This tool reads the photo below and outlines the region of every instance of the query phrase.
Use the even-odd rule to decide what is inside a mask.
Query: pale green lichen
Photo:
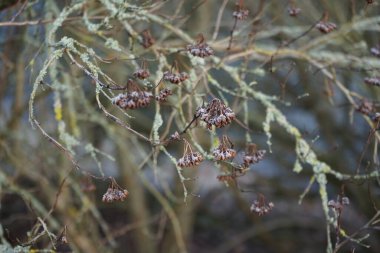
[[[110,38],[107,38],[106,43],[105,41],[105,46],[108,48],[113,49],[113,50],[121,52],[122,50],[120,46],[118,41],[114,39]]]

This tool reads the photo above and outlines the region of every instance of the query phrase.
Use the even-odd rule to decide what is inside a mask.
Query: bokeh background
[[[37,0],[29,1],[6,0],[0,2],[0,237],[2,250],[23,249],[54,250],[60,252],[219,252],[325,252],[328,244],[326,226],[330,227],[333,252],[380,252],[379,217],[379,181],[377,176],[355,180],[341,180],[327,173],[327,197],[333,201],[342,193],[349,198],[350,204],[344,206],[339,219],[341,247],[335,249],[337,237],[333,208],[329,210],[332,223],[328,226],[323,209],[319,184],[313,181],[316,175],[311,164],[302,164],[303,170],[298,174],[292,170],[299,154],[295,151],[295,139],[277,122],[271,122],[269,130],[264,130],[269,108],[257,96],[263,93],[299,132],[320,160],[329,165],[334,171],[348,175],[378,173],[378,137],[373,120],[378,104],[379,88],[365,83],[363,78],[379,76],[380,59],[369,51],[380,44],[380,1],[350,0],[260,1],[248,0],[239,2],[223,0],[118,1],[114,0],[48,1]],[[91,61],[117,84],[124,86],[137,68],[145,63],[152,76],[139,84],[151,90],[176,61],[178,71],[190,72],[190,79],[180,86],[163,82],[159,87],[170,87],[175,94],[164,104],[153,103],[147,108],[124,112],[111,103],[111,97],[121,92],[101,88],[100,99],[105,108],[128,126],[150,139],[154,138],[154,124],[159,114],[163,121],[158,131],[161,141],[184,128],[192,119],[196,108],[214,97],[222,98],[236,112],[238,121],[225,128],[209,131],[197,121],[184,136],[196,149],[209,153],[217,144],[218,136],[225,134],[232,140],[238,153],[233,163],[241,162],[247,143],[253,142],[267,152],[264,160],[250,167],[246,174],[227,183],[218,181],[217,175],[231,172],[231,164],[215,163],[209,156],[200,166],[182,170],[183,176],[188,179],[182,182],[171,157],[178,159],[183,155],[183,141],[172,142],[163,148],[153,146],[126,128],[106,117],[96,101],[96,82],[72,61],[66,53],[48,67],[42,82],[35,83],[46,62],[61,46],[50,42],[59,42],[65,36],[72,38],[86,46],[74,45],[83,55],[89,47],[99,58],[89,56]],[[215,51],[215,56],[201,61],[183,50],[189,43],[195,43],[200,32]],[[125,202],[105,203],[101,199],[110,184],[109,177],[113,177],[120,186],[130,192]],[[262,217],[251,212],[250,207],[260,194],[275,205],[272,211]],[[339,27],[336,31],[325,35],[313,27],[324,14]],[[31,107],[30,102],[33,86],[37,87],[33,103],[34,116],[44,131],[62,145],[63,149],[53,144],[29,118]],[[235,20],[232,13],[241,7],[249,10],[248,19],[236,21],[231,48],[227,50]],[[141,44],[145,28],[156,42],[146,49]],[[83,4],[57,26],[57,17],[77,4]],[[368,101],[373,110],[367,116],[357,111],[362,101]],[[289,16],[288,7],[301,8],[297,17]],[[86,68],[82,55],[73,53],[75,59]],[[300,197],[308,187],[307,193],[300,204]],[[184,185],[188,193],[184,203]],[[249,85],[250,93],[244,90],[245,84]],[[268,132],[272,144],[268,147]],[[55,29],[54,38],[48,36]]]

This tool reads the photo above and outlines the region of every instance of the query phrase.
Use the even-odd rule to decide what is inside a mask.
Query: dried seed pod
[[[198,42],[195,44],[191,44],[186,47],[187,50],[191,55],[203,58],[206,57],[210,56],[214,54],[214,50],[206,43],[204,42],[204,38],[202,34],[200,34],[199,37]]]
[[[103,196],[102,199],[102,201],[107,203],[111,203],[115,201],[123,201],[128,197],[129,193],[126,189],[122,189],[116,182],[114,178],[111,178],[111,183],[106,192]]]
[[[232,15],[237,20],[243,20],[247,19],[249,14],[249,10],[244,7],[243,5],[243,1],[241,0],[235,4],[235,10]]]
[[[170,136],[169,140],[172,141],[177,140],[181,140],[181,138],[180,134],[176,131],[175,133]]]
[[[162,89],[159,93],[159,95],[156,95],[155,99],[160,102],[164,102],[167,101],[168,96],[172,95],[173,93],[170,89],[166,88]]]
[[[290,6],[289,8],[288,6],[288,10],[289,16],[294,17],[298,16],[298,15],[301,11],[301,9],[294,6]]]
[[[154,96],[151,92],[143,91],[132,81],[130,79],[128,82],[128,92],[125,94],[119,94],[115,97],[112,99],[112,103],[117,105],[118,106],[123,109],[132,109],[141,108],[145,107],[149,105],[152,97]]]
[[[150,32],[148,29],[145,29],[142,33],[142,45],[145,49],[151,47],[155,42],[155,41]]]
[[[177,74],[173,73],[170,71],[165,71],[163,75],[163,80],[168,81],[174,84],[178,84],[184,81],[189,78],[188,74],[184,72],[182,72]]]
[[[134,77],[142,80],[148,78],[150,75],[149,71],[145,69],[137,69],[133,74]]]
[[[380,86],[380,77],[366,77],[364,80],[365,83],[368,84],[375,86]]]
[[[323,21],[321,21],[316,24],[316,28],[323,33],[325,33],[326,34],[331,32],[337,28],[337,25],[335,23]]]
[[[253,212],[261,216],[266,214],[273,209],[274,205],[273,202],[269,202],[268,205],[265,201],[265,197],[261,194],[259,196],[259,200],[254,200],[250,208],[251,212]]]
[[[257,150],[257,145],[252,143],[247,146],[247,149],[245,154],[243,158],[243,165],[244,167],[248,167],[250,164],[254,164],[260,162],[264,157],[266,153],[266,150]]]
[[[350,203],[349,198],[344,196],[345,197],[338,195],[337,200],[332,200],[328,201],[328,207],[335,209],[336,211],[340,211],[342,210],[344,205],[349,205]]]
[[[179,160],[178,158],[177,165],[180,167],[190,167],[198,165],[204,160],[204,157],[198,152],[193,152],[191,146],[187,140],[185,139],[184,138],[185,144],[184,150],[184,154]]]
[[[232,159],[236,156],[236,152],[233,148],[233,145],[228,136],[224,135],[222,138],[221,142],[220,140],[220,145],[212,151],[213,154],[215,159],[218,160],[224,161],[225,160]]]
[[[249,10],[247,9],[241,9],[237,11],[234,11],[233,13],[233,17],[237,19],[238,20],[243,20],[247,19],[249,14]]]
[[[374,104],[371,102],[366,100],[362,100],[360,104],[356,109],[356,111],[357,111],[363,114],[368,115],[372,114],[375,110],[374,108]]]
[[[235,118],[235,113],[227,106],[220,100],[215,98],[206,106],[204,106],[198,107],[195,113],[195,116],[198,117],[205,122],[206,122],[208,130],[209,129],[211,129],[213,125],[218,128],[224,127],[225,126],[231,123]]]

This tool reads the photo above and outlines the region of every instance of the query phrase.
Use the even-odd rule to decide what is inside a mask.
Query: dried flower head
[[[169,140],[172,141],[177,140],[181,140],[181,138],[180,134],[176,131],[175,133],[170,136]]]
[[[378,45],[376,46],[371,48],[370,51],[374,56],[379,57],[380,57],[380,45]]]
[[[141,69],[137,69],[133,74],[134,77],[142,80],[148,78],[150,75],[149,71],[147,69],[143,69],[139,68]]]
[[[184,155],[179,160],[178,158],[177,165],[180,167],[190,167],[198,165],[204,160],[203,156],[198,152],[193,152],[193,151],[190,144],[189,143],[186,139],[184,139],[185,143],[184,151]]]
[[[220,142],[220,145],[212,151],[215,160],[219,160],[223,161],[228,159],[232,159],[236,156],[236,152],[233,148],[233,145],[228,136],[224,135],[223,136]]]
[[[144,48],[148,48],[152,46],[155,42],[155,41],[150,32],[148,29],[145,29],[142,33],[142,45]]]
[[[260,162],[264,157],[266,153],[266,150],[257,150],[257,145],[253,143],[249,144],[248,145],[246,151],[243,158],[243,162],[244,167],[248,167],[250,164],[254,164]]]
[[[128,92],[125,94],[120,94],[118,95],[112,99],[112,103],[117,105],[118,106],[123,109],[133,109],[147,107],[150,103],[151,99],[153,96],[151,92],[144,91],[139,88],[132,80],[128,80]]]
[[[251,212],[258,214],[260,216],[267,214],[268,212],[272,210],[274,206],[273,202],[266,203],[264,195],[260,194],[259,193],[259,198],[258,200],[254,200],[250,208]]]
[[[210,56],[214,54],[214,50],[206,43],[204,42],[204,38],[202,34],[200,34],[199,37],[198,42],[195,44],[191,44],[186,47],[187,50],[191,55],[203,58],[206,57]]]
[[[329,22],[328,21],[329,17],[327,12],[325,12],[321,21],[316,24],[316,28],[321,32],[326,34],[331,32],[337,28],[337,25],[335,23]]]
[[[321,21],[316,24],[316,28],[323,33],[325,33],[326,34],[331,32],[337,28],[337,25],[335,23],[329,22]]]
[[[114,178],[109,178],[111,179],[111,183],[105,194],[103,195],[102,200],[102,201],[107,203],[111,203],[115,201],[123,201],[128,197],[129,193],[126,189],[122,189],[116,182]]]
[[[365,79],[364,77],[364,82],[367,84],[375,86],[380,86],[380,77],[366,77]]]
[[[235,118],[235,114],[232,110],[232,109],[227,106],[220,100],[216,98],[215,98],[210,102],[209,102],[207,106],[204,106],[198,107],[195,113],[195,117],[199,118],[205,122],[207,123],[207,129],[211,129],[213,125],[218,128],[219,128],[223,127],[231,123]]]
[[[375,110],[374,105],[374,103],[366,100],[362,100],[358,107],[356,108],[356,112],[357,111],[363,114],[368,115],[372,114]]]
[[[158,95],[155,96],[155,99],[160,102],[163,102],[167,101],[168,96],[172,95],[173,93],[170,89],[166,88],[165,88],[161,90]]]
[[[288,9],[289,16],[294,17],[298,16],[298,15],[301,11],[301,9],[294,6],[289,6]]]
[[[170,71],[165,71],[163,75],[163,80],[168,81],[174,84],[178,84],[188,79],[189,77],[187,73],[185,72],[178,73],[174,73]]]
[[[235,11],[232,13],[233,17],[237,20],[243,20],[247,19],[249,14],[249,10],[244,7],[243,5],[243,1],[241,0],[240,1],[236,3]]]

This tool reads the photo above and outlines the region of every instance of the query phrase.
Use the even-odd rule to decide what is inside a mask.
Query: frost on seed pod
[[[376,86],[380,86],[380,77],[366,77],[364,80],[365,83],[371,85]]]
[[[184,155],[179,159],[178,158],[177,165],[180,167],[190,167],[198,165],[204,160],[204,157],[198,152],[193,152],[193,151],[189,143],[186,139],[184,139],[185,143],[184,151]]]
[[[257,150],[257,145],[252,143],[247,146],[247,149],[245,154],[243,158],[243,164],[246,168],[247,167],[251,164],[254,164],[260,162],[264,157],[266,153],[266,150]]]
[[[214,50],[206,43],[204,42],[204,38],[202,34],[200,34],[199,37],[198,42],[195,44],[191,44],[186,47],[187,50],[191,55],[203,58],[206,57],[210,56],[214,54]]]
[[[115,97],[112,99],[112,103],[123,109],[133,109],[147,107],[150,103],[151,99],[153,96],[151,92],[144,91],[139,88],[133,81],[129,80],[128,83],[128,92],[125,94],[120,94]]]
[[[227,136],[224,135],[222,138],[220,145],[212,151],[215,160],[225,161],[224,160],[232,159],[236,156],[236,152],[233,148],[233,144],[232,143]]]
[[[225,126],[231,123],[235,118],[235,113],[227,106],[220,100],[215,98],[210,102],[209,102],[207,106],[204,106],[198,107],[195,113],[195,117],[199,118],[205,122],[206,122],[207,126],[208,129],[212,129],[213,125],[218,128],[224,127]]]
[[[171,90],[167,88],[165,88],[161,90],[158,95],[155,96],[155,99],[160,102],[164,102],[167,101],[168,96],[172,95],[173,94]]]
[[[321,21],[316,24],[316,28],[321,32],[326,34],[331,32],[337,28],[337,25],[335,23],[329,22]]]
[[[177,73],[173,73],[170,71],[165,71],[163,75],[163,80],[168,81],[174,84],[178,84],[188,79],[189,77],[187,73],[185,72]]]
[[[240,1],[236,3],[236,5],[235,10],[232,15],[237,20],[243,20],[247,19],[249,14],[249,10],[244,7],[243,5],[243,1]]]
[[[238,20],[243,20],[247,19],[249,14],[249,10],[247,9],[239,9],[238,11],[234,11],[233,13],[233,17],[237,19]]]
[[[169,140],[172,141],[177,140],[181,140],[181,138],[180,134],[176,131],[175,133],[170,136]]]
[[[129,193],[126,189],[122,189],[116,182],[114,178],[111,178],[111,184],[108,188],[105,194],[103,195],[102,200],[103,202],[110,203],[117,201],[123,201],[128,197]]]
[[[250,208],[251,212],[258,214],[260,216],[264,215],[271,211],[272,210],[274,206],[273,202],[266,203],[265,201],[265,197],[261,194],[260,193],[259,200],[254,200]]]
[[[148,78],[150,75],[149,71],[146,69],[137,69],[133,74],[134,77],[142,80]]]
[[[374,104],[371,102],[366,100],[362,100],[359,105],[356,109],[356,111],[366,115],[370,115],[371,114],[375,111]]]

